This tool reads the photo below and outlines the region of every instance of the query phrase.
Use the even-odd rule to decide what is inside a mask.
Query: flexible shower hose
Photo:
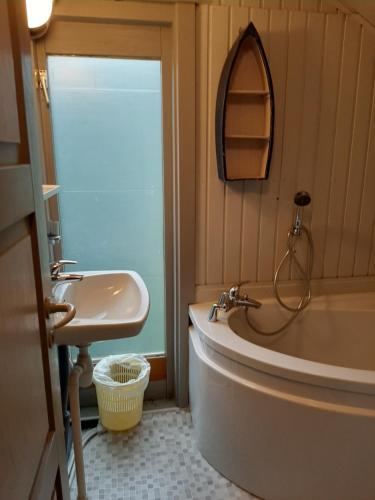
[[[301,236],[295,234],[291,229],[288,233],[287,246],[287,250],[279,264],[274,275],[273,288],[275,296],[280,306],[292,313],[292,315],[282,326],[275,330],[269,331],[262,330],[252,323],[249,317],[246,309],[245,315],[248,325],[258,334],[270,336],[280,333],[292,323],[303,309],[308,305],[311,299],[311,278],[313,263],[313,243],[310,231],[304,226],[300,227],[301,234],[305,235],[307,240],[307,252],[305,269],[301,264],[296,255],[295,240]],[[286,304],[282,299],[279,293],[278,287],[279,281],[279,274],[284,265],[288,261],[295,266],[304,283],[304,288],[297,306],[293,307]]]

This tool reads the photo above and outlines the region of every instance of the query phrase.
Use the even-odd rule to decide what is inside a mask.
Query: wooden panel
[[[52,23],[47,38],[45,39],[46,51],[51,54],[99,55],[107,56],[110,52],[111,56],[159,58],[161,54],[161,42],[160,27],[145,27],[128,25],[104,24],[100,25],[100,36],[98,36],[98,28],[95,23],[61,22]]]
[[[291,10],[300,10],[301,2],[300,0],[282,0],[282,6],[284,9]]]
[[[336,125],[336,133],[332,174],[330,182],[330,198],[325,248],[324,269],[324,277],[338,277],[338,269],[344,212],[346,190],[350,157],[352,145],[352,137],[354,121],[354,113],[358,76],[359,55],[361,40],[361,26],[347,18],[345,26],[342,65],[340,79],[339,101]]]
[[[8,16],[7,3],[3,1],[0,4],[0,95],[0,141],[15,143],[20,143],[20,136],[17,107],[16,90],[14,68],[10,33]]]
[[[207,139],[208,105],[207,101],[208,95],[208,74],[207,70],[208,64],[209,43],[208,38],[208,29],[209,13],[208,6],[201,6],[197,12],[197,41],[196,74],[197,87],[196,98],[196,195],[197,224],[196,255],[197,262],[196,271],[196,283],[202,284],[206,284],[206,270],[207,240],[206,236],[207,226],[206,222],[207,214],[206,206],[207,192]]]
[[[373,230],[372,239],[370,257],[369,269],[368,274],[371,275],[375,275],[375,225],[374,223]]]
[[[320,0],[301,0],[301,10],[308,11],[318,11],[320,3]]]
[[[276,9],[280,7],[280,0],[261,0],[261,7],[267,9]]]
[[[373,243],[375,235],[375,198],[374,194],[375,178],[375,81],[374,79],[372,93],[371,120],[369,128],[368,143],[367,147],[363,189],[361,203],[361,209],[356,242],[356,249],[354,269],[354,275],[359,276],[363,276],[375,273],[374,264],[375,245]]]
[[[355,111],[349,169],[346,192],[346,196],[338,274],[344,277],[353,275],[356,241],[357,239],[365,169],[363,168],[358,169],[358,165],[366,165],[367,145],[369,140],[371,109],[369,105],[371,101],[374,81],[375,55],[375,47],[370,36],[367,32],[363,33],[360,55],[358,81],[357,85]]]
[[[319,14],[310,14],[307,19],[306,36],[306,42],[304,62],[305,67],[304,72],[304,92],[300,142],[299,146],[298,165],[297,191],[305,190],[312,193],[313,185],[314,166],[316,161],[316,156],[321,98],[321,85],[322,61],[325,21],[324,17]],[[309,207],[304,212],[305,221],[308,214],[306,211],[312,209]]]
[[[33,267],[31,240],[28,227],[23,226],[25,231],[21,238],[18,227],[13,226],[1,234],[1,239],[10,241],[6,249],[0,249],[0,270],[2,289],[0,304],[1,330],[1,366],[0,391],[2,399],[0,438],[1,471],[0,476],[0,498],[12,500],[28,498],[36,475],[45,440],[49,430],[49,424],[46,403],[45,384],[42,367],[43,363],[41,352]],[[17,466],[17,482],[14,471]],[[27,384],[27,394],[24,392]],[[33,425],[27,425],[28,421]]]
[[[274,252],[280,181],[280,174],[282,158],[282,148],[284,132],[284,118],[286,83],[286,74],[288,51],[288,17],[286,11],[272,11],[270,17],[270,25],[269,46],[267,54],[273,79],[275,99],[275,131],[273,153],[269,179],[263,183],[259,235],[259,243],[258,272],[258,281],[271,281],[274,273]]]
[[[198,192],[197,213],[198,256],[197,283],[202,285],[229,284],[239,279],[264,282],[272,279],[275,267],[286,250],[287,233],[294,215],[293,196],[298,189],[308,189],[312,196],[312,204],[305,212],[304,222],[311,225],[315,248],[314,277],[365,275],[374,271],[374,243],[375,199],[373,195],[375,142],[373,99],[375,45],[370,31],[349,16],[335,13],[337,9],[327,2],[316,2],[316,9],[330,14],[315,12],[315,4],[302,3],[293,7],[292,2],[283,2],[277,10],[249,9],[264,44],[274,82],[275,100],[275,141],[269,180],[262,182],[238,182],[221,190],[209,151],[213,144],[212,112],[217,82],[213,76],[212,63],[217,66],[220,55],[224,53],[228,36],[230,45],[236,36],[234,25],[247,16],[243,7],[231,7],[227,16],[227,7],[203,7],[211,12],[215,9],[215,22],[210,21],[210,29],[207,37],[207,15],[198,7],[201,19],[198,47],[200,62],[197,66],[199,75],[198,90],[201,96],[196,122],[201,126],[200,147],[197,157]],[[292,277],[287,268],[281,275],[285,279]],[[310,10],[306,12],[291,12],[292,8]]]
[[[302,120],[302,113],[304,98],[304,86],[305,34],[307,17],[305,13],[299,12],[291,12],[289,19],[289,38],[288,53],[286,99],[285,107],[284,128],[283,155],[280,176],[279,209],[277,223],[277,233],[275,253],[275,262],[279,263],[286,250],[287,234],[291,224],[294,210],[293,198],[297,185],[298,159]],[[279,275],[281,279],[287,279],[289,275],[288,267],[284,266]]]
[[[54,490],[56,479],[55,475],[58,468],[58,455],[57,451],[56,434],[53,432],[49,432],[47,436],[42,456],[42,461],[39,465],[39,471],[34,482],[30,498],[30,500],[38,500],[43,498],[47,499],[53,489]]]
[[[212,6],[209,11],[209,40],[210,48],[208,64],[208,133],[207,156],[207,181],[209,188],[207,195],[207,255],[210,257],[207,260],[207,282],[212,283],[221,283],[223,279],[224,205],[224,185],[218,178],[217,174],[215,140],[215,113],[217,89],[221,72],[228,50],[228,24],[229,12],[227,7],[220,7]]]
[[[177,217],[176,226],[179,233],[177,238],[178,246],[176,253],[177,269],[175,273],[176,287],[178,294],[176,301],[176,313],[175,354],[176,370],[175,374],[176,388],[176,402],[183,407],[188,405],[188,338],[186,334],[188,326],[188,306],[194,299],[195,253],[195,153],[195,20],[195,6],[190,4],[177,4],[175,8],[176,19],[174,25],[175,38],[174,42],[175,52],[174,69],[175,117],[177,139],[176,158],[177,165],[176,176],[177,205],[176,209]]]
[[[223,281],[226,283],[237,283],[240,279],[241,248],[242,226],[242,210],[243,206],[242,201],[244,182],[241,181],[236,183],[228,183],[225,187],[225,220],[224,225],[225,229],[224,240],[224,264]],[[249,20],[249,10],[243,6],[239,8],[231,8],[229,19],[229,46],[233,44],[238,36],[239,30],[247,27]]]
[[[142,23],[171,24],[174,18],[174,6],[158,2],[155,6],[149,3],[129,1],[113,2],[104,2],[101,0],[74,0],[74,3],[70,0],[59,0],[54,6],[54,18],[64,20],[70,19],[74,21],[78,19],[97,21],[102,22],[106,20],[118,22],[122,20],[127,22]]]
[[[234,66],[230,81],[230,86],[231,90],[252,90],[257,91],[268,90],[266,76],[259,50],[254,39],[246,39],[242,45]]]
[[[160,356],[156,357],[147,357],[147,359],[151,366],[150,377],[150,381],[165,380],[167,377],[167,358],[164,356]]]
[[[243,207],[242,230],[241,258],[240,281],[253,281],[257,279],[258,249],[259,228],[262,182],[245,181]],[[250,19],[254,24],[259,34],[267,54],[268,48],[268,33],[269,11],[258,9],[251,9],[250,14]]]
[[[314,257],[313,278],[323,277],[324,250],[327,225],[327,215],[329,199],[329,181],[331,174],[336,126],[336,118],[338,102],[338,93],[337,88],[340,74],[343,30],[343,17],[334,15],[328,15],[326,20],[325,39],[321,85],[322,89],[318,144],[313,192],[313,206],[311,229],[314,236]]]
[[[320,4],[319,9],[320,12],[333,13],[337,14],[337,8],[335,4],[335,1],[331,2],[331,0],[320,0]]]
[[[322,70],[325,18],[320,14],[312,13],[308,15],[305,36],[304,79],[304,91],[301,126],[297,165],[297,180],[296,191],[308,191],[313,197],[314,171],[317,154],[317,144],[319,128],[319,119],[321,108],[321,80]],[[302,265],[305,266],[307,253],[306,240],[301,240],[298,248],[300,253],[299,258]],[[310,227],[311,217],[313,206],[311,204],[304,209],[303,215],[305,227]],[[300,279],[298,271],[292,269],[291,279]]]
[[[10,167],[0,167],[0,231],[11,225],[21,218],[25,217],[31,213],[34,209],[34,202],[32,190],[32,185],[31,170],[28,164]],[[13,207],[12,213],[9,210],[9,206]]]
[[[229,94],[227,102],[225,136],[237,135],[252,136],[269,136],[269,120],[266,119],[270,112],[266,113],[265,101],[269,101],[269,98],[262,95]]]
[[[260,7],[261,1],[262,0],[242,0],[241,3],[241,5],[245,6],[254,7]]]

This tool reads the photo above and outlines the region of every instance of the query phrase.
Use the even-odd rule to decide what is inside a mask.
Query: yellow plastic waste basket
[[[142,413],[144,392],[149,382],[150,366],[147,360],[142,356],[134,354],[127,354],[123,355],[114,355],[103,358],[96,366],[93,373],[93,379],[96,389],[99,411],[100,420],[103,426],[109,430],[120,431],[128,429],[138,424],[141,419]]]

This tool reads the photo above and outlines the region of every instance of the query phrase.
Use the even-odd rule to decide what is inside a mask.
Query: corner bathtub
[[[197,304],[190,307],[190,354],[189,367],[190,403],[198,447],[209,463],[225,476],[244,489],[267,500],[375,500],[375,293],[361,293],[319,297],[315,299],[287,330],[273,337],[263,337],[251,330],[247,324],[244,309],[234,309],[229,314],[219,313],[217,323],[211,323],[207,320],[210,304]],[[287,317],[273,300],[267,299],[259,310],[249,310],[249,316],[260,325],[271,330]]]

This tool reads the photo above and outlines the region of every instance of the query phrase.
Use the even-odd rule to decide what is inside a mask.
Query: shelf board
[[[48,185],[46,184],[42,186],[43,192],[43,199],[46,200],[57,194],[60,189],[60,186],[58,185]]]
[[[267,141],[271,138],[269,136],[257,135],[251,135],[235,134],[225,135],[225,139],[230,139],[249,140],[258,140]]]
[[[269,96],[269,92],[265,90],[229,90],[228,93],[230,95],[249,96]]]

